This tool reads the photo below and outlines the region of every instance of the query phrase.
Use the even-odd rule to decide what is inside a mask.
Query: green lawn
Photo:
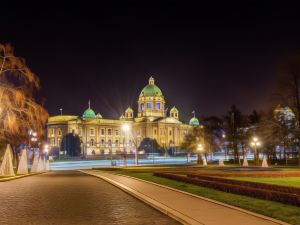
[[[163,171],[173,171],[188,170],[188,168],[182,167],[182,169],[177,167],[177,168],[166,167],[154,168],[149,167],[145,168],[142,167],[138,168],[116,169],[113,170],[107,169],[105,170],[115,173],[122,174],[146,180],[174,188],[194,194],[212,199],[255,212],[264,215],[278,219],[294,225],[300,225],[300,207],[293,206],[275,202],[252,198],[250,197],[232,194],[219,191],[199,186],[164,178],[153,176],[152,171],[156,170]]]
[[[282,185],[286,186],[299,187],[300,189],[300,177],[289,177],[271,178],[264,178],[246,177],[230,177],[230,179],[233,179],[247,181],[264,183]]]

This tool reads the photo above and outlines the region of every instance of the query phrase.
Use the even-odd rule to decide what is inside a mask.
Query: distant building
[[[149,84],[144,87],[141,92],[138,99],[138,108],[136,118],[132,108],[128,107],[118,120],[114,119],[104,119],[100,113],[96,114],[90,106],[84,112],[82,116],[70,115],[59,115],[49,117],[47,125],[47,139],[50,147],[59,147],[63,137],[68,133],[72,133],[76,134],[80,137],[82,145],[82,150],[84,155],[91,155],[108,154],[111,150],[114,154],[124,150],[128,152],[134,152],[140,144],[144,138],[148,138],[155,139],[159,145],[165,148],[176,147],[180,146],[185,136],[189,131],[192,126],[199,126],[199,121],[195,116],[190,120],[190,124],[185,124],[180,121],[179,112],[176,107],[171,108],[168,116],[165,106],[165,99],[159,87],[155,85],[154,79],[150,76]],[[130,130],[128,131],[122,129],[125,123]]]

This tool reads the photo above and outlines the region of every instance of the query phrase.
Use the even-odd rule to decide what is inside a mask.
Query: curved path
[[[7,182],[0,182],[0,224],[7,225],[41,225],[90,224],[88,225],[105,224],[128,224],[132,225],[137,224],[149,225],[156,224],[178,224],[178,222],[170,218],[126,193],[114,186],[98,178],[90,176],[80,172],[74,171],[69,171],[65,172],[51,172],[44,174],[36,175]]]
[[[109,182],[133,195],[165,213],[169,214],[180,221],[190,224],[201,225],[269,225],[288,224],[283,222],[257,214],[235,207],[227,205],[222,203],[186,193],[160,185],[134,178],[100,171],[94,170],[84,170],[83,172],[99,177]]]

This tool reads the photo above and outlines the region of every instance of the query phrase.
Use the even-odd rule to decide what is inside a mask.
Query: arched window
[[[104,139],[101,139],[101,145],[104,145]]]
[[[159,106],[161,106],[159,101],[158,103],[157,101],[156,105],[156,109],[160,110],[161,107]]]
[[[140,106],[140,108],[143,112],[144,108],[144,103],[141,103]]]
[[[115,145],[118,146],[119,145],[119,141],[117,140],[115,140]]]

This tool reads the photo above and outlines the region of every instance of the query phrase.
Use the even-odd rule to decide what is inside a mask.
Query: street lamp
[[[44,146],[44,151],[46,159],[48,158],[49,146],[50,145],[46,144]]]
[[[130,128],[129,124],[123,124],[122,126],[122,130],[125,132],[127,132],[131,129]]]
[[[225,144],[226,135],[224,132],[222,135],[223,143],[223,145],[225,153],[225,160],[227,160],[227,148]]]
[[[122,129],[126,135],[127,136],[128,134],[128,137],[131,133],[130,132],[131,128],[129,124],[126,123],[122,125]],[[135,164],[138,165],[138,158],[137,151],[137,147],[136,145],[135,154]],[[125,154],[127,153],[127,149],[126,147],[125,150]],[[125,141],[126,142],[125,145],[127,147],[127,141],[129,140]]]
[[[198,163],[199,165],[202,161],[202,154],[201,154],[204,150],[204,148],[202,144],[198,144],[197,148],[198,152]]]
[[[204,150],[203,145],[202,144],[198,144],[197,150],[201,152]]]
[[[258,157],[257,146],[258,148],[261,144],[258,139],[257,137],[253,137],[253,141],[250,143],[253,148],[254,146],[254,160],[256,165],[258,165]]]

